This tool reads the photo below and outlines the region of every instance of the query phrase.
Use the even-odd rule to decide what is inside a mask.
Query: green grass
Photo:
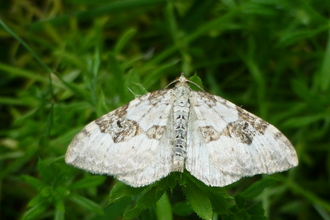
[[[114,1],[106,0],[34,1],[23,0],[19,1],[4,1],[0,3],[0,47],[1,51],[0,58],[0,121],[0,219],[120,219],[123,215],[127,218],[152,219],[213,219],[330,219],[330,128],[330,47],[329,22],[330,2],[318,0],[291,1],[283,0],[224,0],[220,1],[164,0],[130,0]],[[131,188],[110,177],[93,175],[65,164],[63,156],[71,140],[87,123],[145,93],[163,88],[182,73],[189,77],[196,73],[202,79],[204,90],[225,98],[272,123],[288,137],[298,152],[299,166],[286,172],[275,174],[270,177],[260,175],[243,179],[229,186],[222,188],[209,188],[186,173],[180,177],[174,174],[152,185],[141,188]]]

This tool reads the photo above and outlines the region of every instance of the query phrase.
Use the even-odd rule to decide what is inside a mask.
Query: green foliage
[[[268,177],[264,177],[264,178],[258,181],[253,184],[247,189],[239,194],[246,199],[251,199],[257,196],[266,188],[276,183],[276,181],[274,178]]]
[[[138,219],[329,219],[330,207],[330,190],[329,186],[330,166],[330,122],[330,57],[329,16],[330,2],[318,0],[293,1],[281,0],[211,0],[207,1],[191,0],[99,0],[41,1],[40,0],[0,1],[0,50],[0,109],[0,141],[1,219],[119,219],[123,218]],[[71,140],[87,123],[145,93],[165,87],[182,73],[204,90],[223,97],[272,123],[287,135],[297,150],[299,158],[299,166],[287,172],[266,176],[247,177],[225,188],[208,187],[186,172],[182,174],[174,173],[152,185],[139,188],[132,188],[109,177],[93,175],[65,164],[63,156]],[[190,84],[193,89],[199,90],[196,85]]]
[[[211,202],[207,194],[201,190],[198,186],[193,184],[193,182],[187,182],[187,184],[184,189],[185,194],[189,203],[190,203],[192,208],[196,213],[198,215],[203,219],[212,219],[212,209]]]

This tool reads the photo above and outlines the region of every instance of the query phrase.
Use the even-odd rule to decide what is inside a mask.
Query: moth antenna
[[[180,77],[177,78],[166,86],[164,89],[166,89],[171,85],[177,82],[186,83],[186,82],[191,83],[198,87],[200,89],[205,92],[206,91],[202,88],[196,83],[192,81],[191,81],[185,77],[183,71],[180,76]]]

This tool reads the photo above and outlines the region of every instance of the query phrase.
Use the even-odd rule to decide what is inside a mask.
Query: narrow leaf
[[[22,177],[24,180],[25,181],[36,189],[38,189],[42,188],[46,186],[42,181],[34,177],[29,176],[27,175],[23,175]]]
[[[165,190],[158,190],[158,188],[156,187],[149,187],[147,192],[142,196],[136,200],[136,204],[131,208],[129,208],[125,211],[124,216],[125,218],[130,219],[135,218],[140,215],[143,211],[151,207],[152,206],[156,205],[157,202],[161,197],[164,194]]]
[[[69,187],[72,189],[79,189],[84,188],[95,187],[101,184],[105,181],[106,177],[104,176],[88,176],[81,180],[74,183]]]
[[[36,218],[39,216],[47,209],[48,205],[45,204],[47,203],[41,203],[31,208],[27,211],[24,214],[22,218],[22,220],[38,219]]]
[[[65,212],[58,210],[56,210],[55,213],[55,218],[53,219],[58,220],[64,220],[65,218]]]
[[[75,194],[71,194],[69,198],[77,204],[89,211],[96,213],[100,215],[104,215],[104,212],[102,207],[98,204],[86,198]]]
[[[247,189],[243,192],[239,194],[245,198],[245,199],[249,199],[253,198],[257,196],[267,187],[271,185],[272,185],[278,181],[274,178],[270,177],[264,177],[264,178],[258,181],[252,185]]]
[[[114,54],[119,55],[117,54],[121,53],[122,49],[127,45],[130,40],[134,35],[137,31],[135,28],[130,28],[132,29],[127,30],[121,37],[118,41],[115,46],[114,53]]]
[[[127,185],[123,183],[118,181],[114,186],[111,191],[109,197],[109,204],[116,202],[116,201],[126,197],[133,196],[135,196],[142,192],[142,191],[146,189],[146,187],[134,188]]]

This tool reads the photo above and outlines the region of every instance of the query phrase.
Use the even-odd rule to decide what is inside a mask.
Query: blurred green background
[[[265,216],[270,219],[330,219],[330,128],[330,49],[329,26],[330,1],[318,0],[177,0],[123,0],[119,1],[105,0],[94,1],[90,0],[13,0],[0,2],[0,77],[0,121],[0,219],[121,219],[126,208],[133,200],[128,199],[107,206],[110,191],[116,180],[110,177],[96,176],[66,165],[63,156],[71,140],[87,123],[108,112],[147,92],[163,88],[183,72],[189,77],[196,73],[202,80],[205,90],[229,100],[273,124],[287,136],[296,148],[299,159],[299,166],[287,172],[273,175],[278,181],[245,203],[258,204],[265,210]],[[172,191],[167,192],[167,198],[159,200],[156,205],[143,206],[139,219],[198,219],[191,199],[177,187]],[[252,215],[239,217],[241,198],[236,196],[234,202],[228,197],[226,201],[237,208],[222,213],[214,209],[213,219],[266,219]],[[227,193],[233,197],[264,177],[259,176],[247,178],[225,188]],[[31,50],[24,46],[20,40],[25,41]],[[167,210],[162,214],[160,210]]]

